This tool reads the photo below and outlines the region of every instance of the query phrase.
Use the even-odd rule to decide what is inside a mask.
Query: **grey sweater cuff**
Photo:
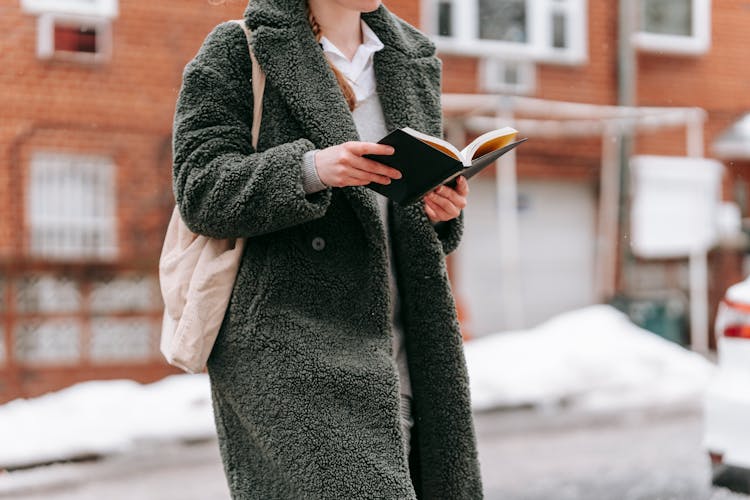
[[[303,155],[302,176],[303,188],[306,194],[311,194],[325,190],[328,186],[323,183],[320,179],[315,164],[315,155],[318,150],[312,150],[307,152]]]

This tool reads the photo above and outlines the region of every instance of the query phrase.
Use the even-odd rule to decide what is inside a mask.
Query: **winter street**
[[[708,460],[701,447],[701,417],[697,406],[683,406],[673,410],[630,411],[616,417],[572,412],[562,413],[543,413],[522,411],[479,413],[476,418],[486,495],[487,500],[709,500],[740,500],[748,497],[710,488]],[[214,440],[190,445],[162,444],[153,443],[142,446],[139,450],[92,462],[54,466],[17,472],[0,477],[0,497],[24,500],[84,500],[106,498],[114,500],[137,498],[159,500],[199,500],[228,498]]]
[[[0,0],[4,72],[0,82],[0,424],[0,500],[402,499],[418,495],[433,500],[750,500],[750,74],[745,71],[750,35],[750,0],[164,0]]]
[[[477,419],[484,484],[487,499],[538,500],[738,500],[749,497],[711,488],[708,458],[701,446],[702,417],[698,408],[683,407],[670,412],[631,412],[617,417],[568,414],[541,416],[521,413],[480,415]]]
[[[704,358],[632,325],[624,316],[602,305],[560,316],[532,330],[496,334],[467,343],[466,348],[486,498],[490,500],[710,500],[749,498],[710,488],[709,460],[702,444],[704,429],[702,407],[714,365]],[[0,498],[69,500],[119,499],[188,500],[225,499],[229,497],[216,444],[207,375],[176,375],[146,386],[129,380],[88,382],[34,399],[14,401],[0,407],[0,465],[14,471],[0,476]],[[60,463],[67,459],[79,459],[77,463]],[[31,467],[54,462],[58,465]]]

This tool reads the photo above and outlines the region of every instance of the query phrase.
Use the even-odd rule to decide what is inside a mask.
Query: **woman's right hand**
[[[388,185],[392,180],[401,178],[401,173],[395,169],[370,159],[362,158],[364,154],[387,155],[392,155],[394,151],[393,147],[375,143],[352,141],[320,150],[315,155],[315,164],[320,180],[326,185],[332,187],[361,186],[374,182]]]

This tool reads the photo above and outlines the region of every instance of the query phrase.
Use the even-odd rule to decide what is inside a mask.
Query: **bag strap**
[[[244,19],[232,20],[243,29],[247,38],[249,54],[252,62],[252,82],[254,103],[253,104],[253,116],[251,132],[252,144],[253,148],[257,150],[257,144],[259,135],[262,116],[263,97],[265,86],[266,76],[259,64],[252,50],[251,43],[251,31],[247,26]]]

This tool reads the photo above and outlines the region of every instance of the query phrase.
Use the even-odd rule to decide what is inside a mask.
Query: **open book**
[[[460,175],[469,179],[491,164],[501,156],[527,139],[515,140],[518,132],[510,126],[488,132],[479,136],[461,151],[445,140],[427,135],[407,127],[395,130],[377,142],[393,146],[395,150],[394,155],[364,155],[369,158],[399,170],[403,174],[401,179],[393,179],[389,185],[371,183],[366,186],[403,205],[413,203],[438,186],[444,184],[453,184],[456,178]]]

